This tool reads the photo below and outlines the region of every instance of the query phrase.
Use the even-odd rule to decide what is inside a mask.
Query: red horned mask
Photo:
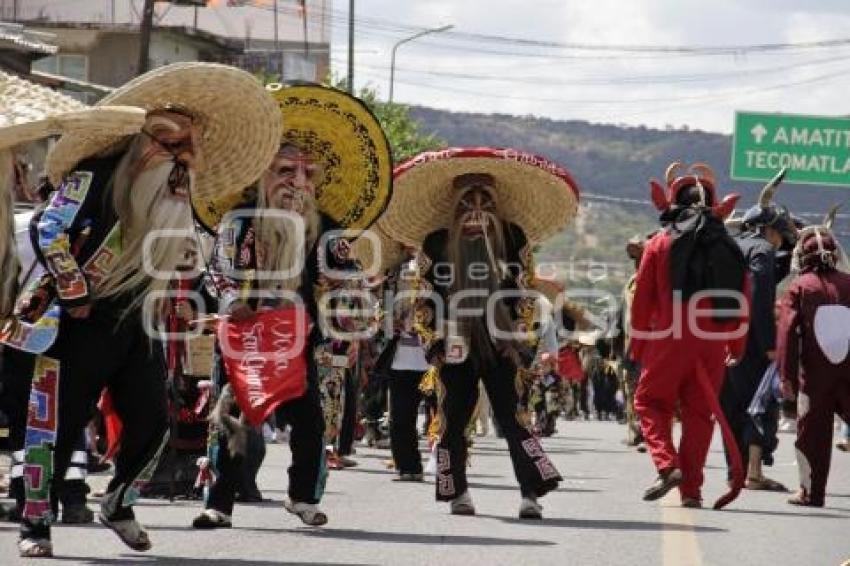
[[[705,206],[711,209],[720,220],[724,220],[730,216],[740,198],[739,194],[733,193],[718,201],[716,190],[716,180],[715,175],[711,167],[704,163],[694,163],[685,170],[683,163],[677,161],[668,166],[665,173],[666,188],[653,178],[650,182],[652,200],[658,211],[665,212],[675,205],[680,189],[697,185],[703,187]]]

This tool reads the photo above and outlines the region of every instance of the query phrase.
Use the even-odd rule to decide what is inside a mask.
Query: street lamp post
[[[453,28],[453,25],[447,25],[436,28],[427,29],[406,38],[404,38],[395,43],[392,49],[390,74],[389,93],[389,103],[393,103],[394,81],[396,54],[399,47],[404,44],[415,40],[428,34],[444,32]]]

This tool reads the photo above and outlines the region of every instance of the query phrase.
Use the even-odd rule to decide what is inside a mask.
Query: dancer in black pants
[[[308,378],[307,392],[300,398],[284,403],[277,408],[275,416],[280,427],[291,426],[289,441],[292,452],[292,464],[289,469],[289,483],[288,494],[291,501],[307,504],[314,508],[320,501],[326,475],[322,437],[324,427],[314,369]],[[220,521],[213,520],[212,513],[205,512],[195,519],[194,528],[230,527],[236,493],[242,482],[246,456],[239,454],[231,454],[228,448],[228,435],[220,434],[216,436],[217,448],[217,459],[216,464],[217,478],[210,488],[206,504],[207,511],[213,510],[225,517]],[[328,520],[318,509],[309,517],[315,521]],[[232,416],[238,415],[238,409],[233,408]]]
[[[221,221],[210,273],[220,298],[219,311],[234,322],[250,321],[258,311],[300,304],[314,323],[305,341],[303,354],[307,364],[307,391],[300,397],[281,404],[277,413],[278,425],[289,424],[292,455],[288,498],[284,502],[285,509],[310,526],[321,526],[329,519],[318,507],[327,475],[327,464],[324,447],[325,422],[322,405],[320,376],[344,365],[337,362],[329,329],[339,330],[340,317],[350,322],[351,316],[337,317],[333,302],[345,302],[345,298],[331,293],[343,289],[350,279],[334,273],[356,271],[348,240],[329,233],[332,229],[366,230],[382,211],[390,194],[391,159],[389,145],[377,120],[361,101],[335,89],[303,84],[283,87],[269,84],[269,94],[277,102],[285,127],[270,163],[252,190],[255,199]],[[210,452],[218,451],[213,467],[217,473],[204,510],[192,523],[195,528],[230,527],[236,467],[240,467],[240,458],[233,458],[239,434],[226,443],[216,437]],[[217,415],[229,432],[238,431],[228,413],[237,408],[223,406],[220,399]]]
[[[574,182],[566,171],[543,158],[516,151],[482,148],[457,148],[419,155],[395,168],[393,197],[380,225],[393,240],[418,245],[422,252],[416,257],[418,303],[413,322],[431,361],[440,373],[442,389],[440,421],[443,427],[437,447],[436,499],[450,502],[452,514],[469,515],[476,513],[466,479],[467,449],[465,433],[477,401],[479,379],[483,379],[497,421],[507,441],[521,493],[519,517],[540,519],[543,511],[538,499],[557,487],[561,477],[535,437],[518,421],[520,385],[539,347],[538,294],[529,287],[535,273],[531,266],[531,247],[562,228],[575,213],[578,197]]]
[[[390,397],[390,427],[391,449],[397,472],[399,481],[423,481],[423,468],[418,444],[419,440],[418,432],[416,427],[419,407],[422,399],[422,393],[419,387],[424,371],[410,370],[393,370],[389,372],[388,378]]]

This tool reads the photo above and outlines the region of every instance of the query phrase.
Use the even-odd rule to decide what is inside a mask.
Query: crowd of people
[[[153,544],[132,508],[139,497],[202,498],[194,529],[232,527],[237,503],[263,500],[256,480],[268,442],[287,438],[292,455],[284,509],[314,528],[330,521],[320,505],[330,470],[356,466],[355,440],[385,450],[398,481],[420,482],[433,473],[435,497],[458,516],[477,513],[467,477],[470,447],[491,428],[506,441],[519,488],[518,517],[531,520],[543,518],[542,498],[563,480],[539,439],[553,435],[561,417],[620,421],[626,426],[626,443],[650,454],[659,476],[643,495],[654,501],[678,486],[683,507],[702,506],[703,469],[717,420],[727,449],[729,491],[714,506],[730,504],[742,489],[786,491],[762,471],[776,449],[780,414],[796,421],[800,485],[790,504],[823,506],[835,416],[850,420],[850,363],[847,359],[850,281],[845,254],[831,229],[835,211],[820,224],[807,226],[774,202],[781,172],[742,217],[733,216],[737,196],[721,197],[713,171],[705,164],[671,164],[663,182],[651,182],[652,201],[661,213],[657,231],[628,241],[625,250],[637,270],[624,289],[617,316],[593,316],[593,306],[570,301],[564,283],[540,276],[532,251],[571,222],[578,212],[580,189],[568,170],[540,156],[514,149],[454,148],[424,153],[395,166],[386,134],[362,100],[317,84],[263,85],[245,72],[219,64],[186,63],[161,67],[121,87],[91,108],[56,103],[55,94],[5,74],[0,78],[20,91],[0,132],[0,264],[0,341],[2,345],[0,409],[8,427],[13,506],[3,513],[21,524],[19,548],[22,557],[52,557],[51,523],[91,523],[86,472],[111,468],[112,478],[100,498],[99,520],[132,549],[146,552]],[[51,150],[37,191],[15,165],[21,147],[50,136],[61,136]],[[36,259],[29,267],[13,234],[12,194],[39,201],[26,238]],[[431,458],[423,464],[419,438],[427,438]],[[673,426],[681,422],[681,443],[674,445]]]

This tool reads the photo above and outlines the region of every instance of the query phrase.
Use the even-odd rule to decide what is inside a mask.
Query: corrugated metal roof
[[[0,22],[0,47],[10,47],[14,49],[51,55],[57,53],[58,47],[49,42],[53,34],[28,30],[19,24],[4,22]]]

